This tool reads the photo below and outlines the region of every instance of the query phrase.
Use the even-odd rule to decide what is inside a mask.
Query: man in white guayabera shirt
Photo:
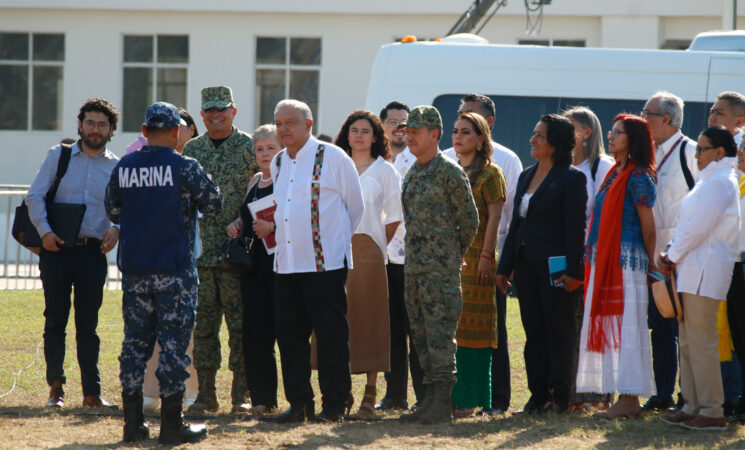
[[[359,179],[352,159],[338,146],[319,141],[311,135],[313,121],[311,111],[306,104],[296,100],[282,100],[275,108],[275,122],[279,139],[284,148],[272,161],[271,170],[277,207],[275,214],[277,248],[275,257],[278,346],[280,350],[285,394],[290,406],[289,410],[271,419],[280,422],[303,422],[306,418],[329,422],[341,421],[344,407],[351,390],[351,380],[349,356],[349,330],[346,317],[346,285],[347,269],[352,267],[351,236],[362,218],[364,206]],[[313,391],[310,382],[310,332],[315,331],[318,353],[318,376],[322,397],[322,412],[316,417],[314,413]]]

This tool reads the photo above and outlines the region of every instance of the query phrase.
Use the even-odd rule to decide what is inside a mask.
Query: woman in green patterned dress
[[[457,348],[456,356],[457,382],[452,395],[455,418],[472,416],[476,407],[491,409],[491,367],[492,349],[497,347],[497,321],[495,276],[496,272],[496,250],[499,222],[506,197],[506,185],[502,170],[492,162],[492,148],[489,128],[484,118],[476,113],[463,113],[456,121],[453,132],[453,145],[459,161],[469,178],[480,220],[477,233],[465,257],[466,265],[461,268],[461,280],[463,296],[463,307],[456,334]]]

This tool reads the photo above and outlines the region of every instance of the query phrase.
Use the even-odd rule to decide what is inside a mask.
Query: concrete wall
[[[48,148],[65,136],[76,136],[76,110],[90,96],[102,96],[122,106],[122,49],[124,34],[189,34],[190,46],[188,74],[187,108],[194,114],[198,114],[201,87],[225,83],[233,87],[238,107],[236,126],[247,131],[254,129],[255,77],[255,36],[321,37],[322,43],[318,131],[335,136],[342,121],[349,112],[364,105],[370,70],[378,48],[396,38],[411,34],[433,38],[443,36],[472,1],[434,2],[430,0],[355,2],[336,0],[284,0],[280,2],[229,0],[207,3],[201,0],[134,0],[111,2],[96,0],[66,0],[63,8],[58,0],[3,0],[0,10],[0,31],[43,32],[64,32],[66,45],[61,131],[0,131],[0,184],[30,184]],[[623,2],[588,2],[584,0],[558,0],[546,7],[540,39],[584,39],[589,46],[641,48],[657,48],[666,39],[689,39],[699,32],[720,27],[721,4],[691,0],[631,0]],[[510,2],[491,21],[481,34],[491,42],[511,44],[527,37],[523,2]],[[116,154],[123,154],[125,146],[136,137],[136,133],[118,133],[110,145]],[[740,0],[738,11],[745,12],[745,0]]]

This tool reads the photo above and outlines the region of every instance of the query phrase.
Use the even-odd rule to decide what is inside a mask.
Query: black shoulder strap
[[[694,187],[695,182],[686,162],[685,150],[687,142],[685,138],[681,144],[679,152],[680,162],[682,171],[687,184],[690,191]]]
[[[593,164],[592,168],[591,169],[591,174],[593,182],[595,182],[596,174],[598,169],[600,158],[600,156],[598,156]]]
[[[61,144],[61,153],[60,158],[58,162],[57,170],[54,181],[53,185],[48,192],[46,196],[46,202],[52,202],[56,196],[57,191],[62,178],[65,174],[67,170],[70,161],[72,148],[70,144]]]

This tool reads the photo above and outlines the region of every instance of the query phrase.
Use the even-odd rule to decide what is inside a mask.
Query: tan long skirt
[[[352,238],[353,269],[349,270],[346,284],[348,309],[347,316],[350,332],[350,358],[351,372],[355,374],[371,372],[390,372],[390,332],[387,277],[384,257],[379,247],[371,237],[365,234],[354,234]],[[313,336],[311,360],[313,369],[317,369],[315,336]]]

